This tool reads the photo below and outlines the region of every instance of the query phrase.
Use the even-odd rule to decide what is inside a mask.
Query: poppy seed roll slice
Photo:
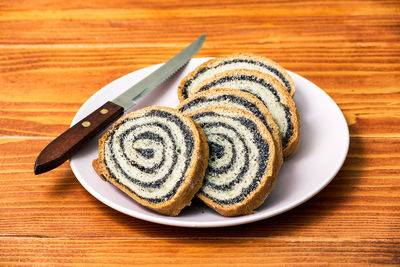
[[[127,194],[139,203],[162,214],[175,216],[186,206],[190,204],[193,197],[201,186],[208,160],[208,147],[204,145],[206,138],[203,131],[194,121],[175,109],[163,107],[149,107],[134,112],[125,116],[116,122],[112,128],[99,141],[99,158],[92,163],[96,171],[102,178],[108,181]]]
[[[178,99],[181,101],[193,95],[195,88],[202,82],[210,78],[219,73],[229,70],[243,69],[256,70],[271,75],[284,86],[291,96],[293,96],[295,92],[295,86],[290,76],[282,66],[272,60],[265,57],[249,53],[239,53],[212,59],[202,64],[186,76],[181,82],[178,88]]]
[[[233,89],[222,89],[214,89],[195,94],[182,102],[177,107],[177,109],[185,114],[188,114],[202,108],[220,106],[238,108],[249,112],[261,120],[261,121],[266,127],[272,136],[275,147],[277,164],[280,166],[283,161],[281,140],[278,127],[268,110],[262,102],[254,96],[248,93]]]
[[[277,163],[274,143],[272,137],[266,127],[257,117],[242,109],[216,106],[196,110],[188,115],[202,128],[207,138],[210,154],[207,168],[203,183],[198,196],[204,203],[224,216],[236,216],[248,214],[261,205],[275,184],[280,167]]]
[[[288,158],[295,153],[299,144],[299,131],[300,123],[294,101],[285,88],[273,78],[269,75],[257,71],[243,69],[239,70],[222,72],[216,75],[212,78],[204,81],[195,88],[194,94],[218,88],[226,88],[240,90],[251,94],[258,98],[267,108],[278,126],[282,142],[283,152],[284,158]]]

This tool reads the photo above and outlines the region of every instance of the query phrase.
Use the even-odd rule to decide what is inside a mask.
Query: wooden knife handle
[[[44,148],[44,149],[39,155],[36,160],[34,168],[34,174],[40,174],[49,171],[57,167],[63,163],[76,153],[79,149],[99,132],[123,114],[124,110],[122,107],[111,102],[107,102],[102,106],[83,119],[59,136]]]

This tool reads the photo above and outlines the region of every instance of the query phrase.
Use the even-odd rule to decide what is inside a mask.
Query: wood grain
[[[8,264],[40,263],[53,264],[65,263],[70,264],[123,265],[130,264],[158,266],[163,265],[174,265],[178,264],[189,265],[195,263],[199,265],[227,265],[242,266],[254,262],[254,266],[277,265],[296,265],[300,262],[305,265],[315,264],[314,258],[324,259],[320,264],[348,265],[356,261],[360,264],[394,264],[399,263],[393,257],[393,246],[397,244],[385,239],[375,240],[367,240],[353,241],[336,239],[328,240],[318,238],[308,241],[304,239],[270,239],[267,243],[264,239],[244,240],[186,240],[182,239],[174,240],[132,240],[106,239],[101,242],[97,239],[76,240],[72,239],[33,239],[21,238],[11,243],[6,239],[0,241],[5,253],[4,262]],[[20,261],[14,261],[10,254],[18,254]],[[365,242],[370,242],[371,246],[365,246]]]
[[[34,170],[35,175],[41,174],[52,170],[68,160],[100,133],[111,125],[115,121],[124,114],[124,108],[110,101],[108,101],[94,111],[79,121],[74,125],[58,136],[47,145],[40,153],[35,161]]]
[[[398,1],[214,1],[137,1],[82,1],[21,0],[0,2],[0,161],[0,265],[156,265],[275,265],[279,266],[308,265],[400,265],[400,5]],[[330,95],[342,110],[348,123],[351,137],[349,154],[341,170],[330,184],[313,198],[300,206],[276,217],[246,225],[216,229],[197,229],[170,227],[147,222],[124,215],[100,203],[79,184],[67,163],[53,171],[39,176],[33,175],[33,165],[36,157],[43,147],[68,127],[77,110],[93,94],[111,81],[135,70],[165,61],[203,32],[207,34],[207,41],[196,57],[212,57],[241,51],[257,53],[271,58],[315,83]]]
[[[391,150],[400,151],[400,139],[390,138],[383,142],[378,138],[352,138],[348,157],[342,169],[329,186],[314,198],[295,210],[260,223],[257,230],[236,232],[236,227],[227,228],[226,232],[220,229],[201,231],[202,238],[212,238],[217,234],[226,238],[235,237],[263,237],[267,227],[269,234],[291,237],[293,231],[298,235],[309,237],[317,235],[328,239],[333,232],[344,234],[349,238],[354,237],[372,238],[376,235],[387,238],[400,238],[399,233],[386,232],[386,226],[393,229],[400,228],[399,211],[396,203],[400,198],[399,173],[400,152],[395,153]],[[12,236],[75,237],[109,236],[110,229],[113,237],[142,237],[148,235],[161,235],[165,238],[190,238],[190,235],[199,231],[162,226],[174,230],[163,233],[149,233],[148,223],[121,214],[100,203],[84,190],[66,164],[52,172],[37,176],[32,176],[33,163],[36,156],[35,152],[49,141],[48,139],[0,138],[1,163],[0,172],[0,186],[2,190],[2,218],[8,222],[15,219],[14,224],[8,228],[8,236]],[[314,215],[323,224],[315,229]],[[250,226],[241,226],[242,229],[250,230],[259,224],[255,223]],[[366,158],[361,152],[368,146],[370,152]],[[108,215],[106,220],[97,221],[103,215]],[[26,225],[31,217],[35,223]],[[377,228],[370,232],[372,222]],[[78,229],[83,225],[91,225],[92,227]],[[299,224],[289,224],[295,218]],[[358,230],[348,233],[349,227]],[[135,232],[129,231],[132,227],[137,228]],[[379,214],[379,221],[374,217]],[[16,172],[15,165],[20,166]],[[26,181],[23,186],[20,181]],[[350,222],[344,224],[340,221]],[[297,227],[304,225],[303,229]],[[115,218],[118,222],[112,222]],[[53,219],[49,220],[51,214]]]
[[[67,128],[75,113],[87,98],[111,81],[134,70],[164,61],[175,54],[177,49],[173,48],[163,49],[169,54],[152,53],[145,49],[123,48],[125,49],[108,48],[106,57],[103,49],[79,48],[46,48],[33,49],[29,51],[25,49],[12,49],[0,50],[0,56],[3,60],[4,66],[0,66],[0,77],[4,82],[0,92],[4,96],[0,101],[0,135],[14,135],[55,136]],[[326,64],[316,64],[317,59],[311,60],[307,58],[299,65],[308,65],[301,70],[297,63],[302,56],[296,55],[297,51],[293,51],[291,57],[295,62],[281,63],[287,68],[296,72],[312,81],[325,90],[336,102],[345,114],[351,129],[351,133],[357,136],[399,136],[400,124],[399,86],[400,82],[400,53],[388,56],[398,60],[390,69],[386,63],[376,62],[373,72],[367,69],[370,61],[382,58],[384,54],[371,59],[368,51],[353,59],[351,65],[365,60],[365,64],[358,63],[358,70],[350,70],[336,67],[348,65],[349,59],[343,55],[341,59],[335,54],[325,56]],[[212,50],[205,47],[199,55],[208,53],[214,55]],[[317,55],[327,54],[329,49],[320,49]],[[61,100],[59,95],[65,95],[65,89],[70,93]],[[140,53],[140,57],[129,56],[135,53]],[[279,51],[275,50],[273,55],[279,55]],[[274,57],[278,62],[282,62],[279,57]],[[353,99],[359,99],[356,104]],[[19,86],[15,89],[16,82]]]

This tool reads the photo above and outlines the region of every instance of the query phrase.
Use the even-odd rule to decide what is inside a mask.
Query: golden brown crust
[[[186,174],[186,177],[184,181],[173,197],[167,201],[159,203],[151,203],[144,200],[135,195],[128,187],[119,183],[114,179],[112,178],[107,169],[104,160],[104,151],[105,143],[111,130],[104,134],[102,138],[99,141],[99,158],[93,162],[93,166],[100,177],[101,177],[108,181],[142,205],[165,215],[176,216],[185,206],[190,205],[192,199],[201,186],[207,165],[204,163],[208,161],[208,145],[207,148],[203,145],[205,137],[204,132],[195,124],[193,120],[187,117],[182,113],[174,109],[165,107],[147,107],[124,116],[115,123],[112,129],[113,129],[122,121],[127,118],[139,116],[151,110],[162,110],[170,112],[179,117],[190,129],[193,134],[194,144],[194,151],[193,156]]]
[[[204,81],[197,86],[194,90],[194,94],[198,94],[200,89],[205,85],[210,83],[215,80],[227,76],[231,76],[241,74],[255,76],[265,80],[273,86],[278,92],[280,96],[280,101],[288,107],[290,112],[292,115],[293,132],[292,136],[288,141],[285,147],[283,147],[283,155],[284,159],[290,158],[296,151],[298,147],[299,143],[299,132],[300,122],[294,100],[289,94],[287,90],[274,78],[270,75],[257,71],[253,70],[241,69],[233,70],[222,72],[216,75],[211,78]],[[214,90],[213,88],[208,91]]]
[[[234,89],[214,88],[216,89],[209,90],[202,92],[196,94],[186,99],[180,103],[177,107],[178,110],[190,102],[196,99],[202,98],[206,98],[212,96],[217,96],[227,94],[241,98],[245,99],[256,106],[266,120],[271,130],[271,134],[273,138],[275,146],[277,163],[280,167],[283,162],[283,154],[281,138],[280,136],[278,127],[265,105],[256,97],[249,93]],[[224,106],[223,104],[218,106]]]
[[[300,144],[300,132],[301,122],[298,111],[296,109],[296,117],[293,119],[296,120],[296,129],[294,126],[294,131],[293,136],[289,141],[284,152],[284,159],[288,159],[294,155],[298,148]],[[294,121],[293,124],[295,124]]]
[[[92,161],[92,166],[96,172],[100,177],[102,180],[107,181],[107,179],[103,176],[102,171],[101,165],[99,163],[98,158],[97,158]]]
[[[262,136],[267,142],[270,148],[269,153],[270,160],[268,169],[263,177],[260,181],[260,186],[249,195],[246,199],[239,203],[234,205],[221,205],[211,200],[201,193],[201,191],[196,195],[208,206],[224,216],[236,216],[249,214],[263,203],[275,184],[277,179],[280,167],[280,163],[276,159],[275,145],[272,137],[265,125],[257,117],[246,111],[241,109],[219,106],[209,107],[197,110],[187,115],[192,117],[196,114],[204,112],[215,112],[227,115],[238,115],[246,117],[255,123]]]
[[[295,86],[290,76],[284,68],[276,62],[268,58],[258,55],[250,53],[235,53],[233,54],[219,57],[211,59],[203,63],[197,67],[187,75],[183,79],[180,83],[177,90],[178,98],[180,102],[184,101],[186,99],[183,95],[183,88],[187,81],[194,77],[200,70],[204,68],[221,62],[226,60],[238,58],[238,57],[255,60],[260,61],[272,66],[280,72],[281,72],[284,77],[288,81],[291,88],[290,95],[293,96],[295,92]],[[190,97],[191,95],[187,96]]]
[[[216,62],[217,62],[223,57],[217,57],[219,58],[214,58],[207,61],[203,63],[198,66],[192,71],[183,78],[178,87],[177,92],[178,98],[180,102],[184,101],[186,99],[183,95],[183,88],[184,86],[187,82],[189,80],[197,73],[203,68],[213,64]]]

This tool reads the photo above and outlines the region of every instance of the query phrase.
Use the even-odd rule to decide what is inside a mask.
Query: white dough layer
[[[178,181],[185,171],[185,163],[187,159],[185,137],[180,127],[165,118],[157,117],[140,117],[127,120],[116,129],[113,136],[106,142],[105,149],[105,161],[108,168],[119,180],[120,183],[128,187],[137,195],[144,198],[159,198],[172,191]],[[129,178],[133,178],[143,183],[152,183],[166,176],[166,180],[158,187],[146,187],[134,182]],[[148,134],[148,132],[160,138],[160,140],[154,140],[145,138],[135,141],[138,136]],[[147,150],[152,152],[153,156],[150,158],[146,158],[138,152],[140,150]],[[169,128],[169,133],[161,127],[159,125]],[[173,143],[170,134],[175,141],[175,148]],[[147,172],[143,169],[151,169],[155,169]],[[123,140],[121,145],[120,139]],[[174,160],[174,156],[178,157]],[[168,173],[172,169],[172,173]],[[175,153],[179,151],[182,153]]]

